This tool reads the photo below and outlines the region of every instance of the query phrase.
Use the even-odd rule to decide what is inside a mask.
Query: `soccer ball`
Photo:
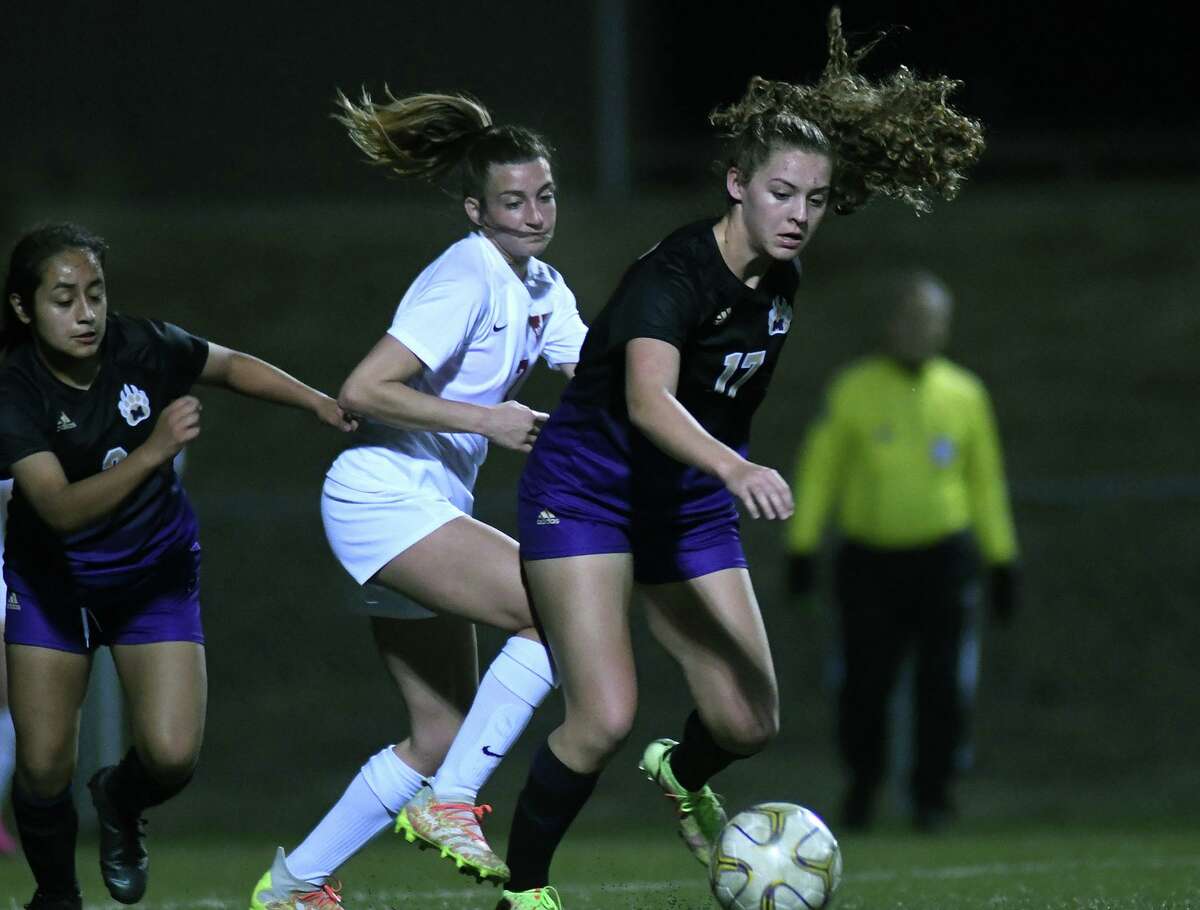
[[[840,881],[842,870],[840,849],[834,836],[821,819],[809,809],[791,803],[774,802],[755,805],[730,818],[714,846],[709,865],[710,885],[717,902],[727,910],[809,910],[828,906]]]

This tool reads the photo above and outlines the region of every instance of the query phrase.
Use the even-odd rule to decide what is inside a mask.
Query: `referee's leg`
[[[965,642],[966,618],[977,580],[977,559],[970,541],[958,534],[928,552],[923,572],[925,593],[919,611],[917,674],[916,760],[913,771],[913,798],[917,825],[933,829],[947,821],[954,809],[951,791],[955,753],[962,739],[966,708],[958,678],[961,652]]]
[[[838,701],[838,746],[850,778],[843,805],[842,826],[861,829],[870,825],[885,772],[887,705],[909,637],[905,599],[890,581],[894,557],[850,542],[841,545],[835,558],[834,596],[838,604],[844,675]]]

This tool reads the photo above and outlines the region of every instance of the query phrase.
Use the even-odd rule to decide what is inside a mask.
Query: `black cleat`
[[[36,890],[29,904],[24,905],[25,910],[82,910],[81,894],[77,891],[71,894],[50,896],[40,890]]]
[[[100,838],[100,867],[103,879],[112,898],[120,903],[133,904],[141,900],[146,890],[148,877],[148,855],[144,844],[145,834],[145,818],[123,816],[111,802],[106,787],[109,779],[115,770],[115,766],[107,766],[97,771],[89,781],[88,785],[98,817]]]

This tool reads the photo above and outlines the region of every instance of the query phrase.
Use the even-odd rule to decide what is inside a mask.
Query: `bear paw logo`
[[[147,419],[150,415],[150,404],[147,394],[139,388],[130,384],[124,384],[118,402],[119,411],[129,425],[134,426]]]
[[[791,304],[782,296],[776,296],[773,300],[771,309],[768,316],[769,330],[769,335],[785,334],[789,331],[793,313]]]

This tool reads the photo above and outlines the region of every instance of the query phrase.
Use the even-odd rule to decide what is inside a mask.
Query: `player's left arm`
[[[1020,575],[1018,551],[998,432],[990,398],[982,386],[974,403],[971,438],[967,450],[967,482],[974,528],[985,560],[989,567],[988,577],[989,603],[993,615],[1002,622],[1008,622],[1016,612],[1020,598]]]
[[[341,410],[335,399],[305,384],[277,367],[258,358],[209,341],[208,355],[198,379],[201,383],[225,388],[247,396],[309,411],[325,424],[347,432],[357,429],[357,419]]]
[[[561,373],[570,381],[574,376],[580,354],[587,332],[587,326],[580,315],[575,297],[564,285],[557,299],[547,329],[547,336],[541,353],[543,358],[551,369]]]
[[[981,385],[970,403],[970,435],[966,453],[966,478],[973,522],[985,559],[992,565],[1011,562],[1015,559],[1017,549],[1000,442],[990,398]]]

